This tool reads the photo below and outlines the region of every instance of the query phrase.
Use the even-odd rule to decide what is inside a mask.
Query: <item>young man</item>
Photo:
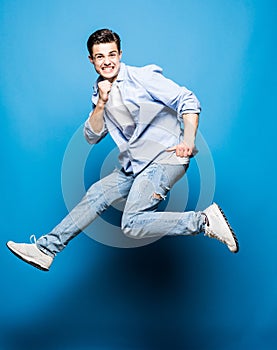
[[[93,109],[84,127],[84,133],[88,142],[92,144],[98,143],[109,132],[120,150],[119,160],[123,169],[115,171],[91,186],[82,200],[52,231],[31,244],[8,242],[7,246],[15,255],[30,264],[45,271],[49,270],[55,256],[65,248],[69,241],[82,231],[108,207],[117,200],[126,197],[126,203],[122,218],[122,230],[126,235],[135,239],[168,235],[193,235],[203,232],[206,236],[215,238],[227,245],[230,251],[236,253],[238,249],[237,239],[222,211],[217,204],[213,204],[202,212],[157,212],[158,205],[175,183],[185,174],[190,158],[196,153],[195,142],[200,110],[199,102],[193,93],[184,87],[179,86],[163,76],[161,68],[151,65],[139,68],[128,66],[121,62],[122,55],[119,36],[110,30],[103,29],[95,32],[89,37],[87,44],[90,60],[99,76],[95,84],[92,97]]]

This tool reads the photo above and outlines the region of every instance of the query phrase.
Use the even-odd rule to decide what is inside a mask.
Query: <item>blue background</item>
[[[276,48],[276,1],[240,0],[128,1],[0,0],[1,53],[0,57],[1,167],[1,231],[0,242],[1,295],[0,304],[0,348],[4,350],[21,349],[99,349],[103,350],[126,349],[225,349],[277,349],[276,216],[275,154]],[[122,36],[123,61],[132,65],[155,63],[163,67],[165,75],[193,90],[202,102],[201,131],[212,153],[216,171],[215,200],[222,204],[240,240],[241,252],[234,256],[217,242],[203,237],[164,239],[145,247],[133,249],[117,249],[102,245],[82,234],[57,258],[50,273],[43,273],[13,257],[5,246],[6,240],[27,241],[30,234],[48,232],[66,213],[61,187],[61,165],[66,147],[73,134],[85,120],[90,109],[91,87],[96,75],[87,58],[86,41],[91,32],[102,27],[112,28]],[[107,138],[90,159],[95,173],[111,141]]]

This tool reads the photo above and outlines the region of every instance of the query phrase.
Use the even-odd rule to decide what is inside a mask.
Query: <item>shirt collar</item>
[[[120,69],[116,80],[117,82],[122,81],[125,79],[127,73],[126,70],[126,65],[122,62],[120,62]]]

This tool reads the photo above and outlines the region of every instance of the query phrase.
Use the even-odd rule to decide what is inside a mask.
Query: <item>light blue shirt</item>
[[[117,84],[122,100],[122,102],[129,112],[134,122],[135,126],[134,130],[131,136],[126,133],[126,129],[106,106],[104,112],[104,126],[101,132],[98,133],[94,132],[88,120],[84,124],[84,134],[88,142],[92,144],[96,144],[109,133],[117,145],[120,151],[119,160],[124,170],[136,174],[140,172],[153,161],[163,162],[169,164],[185,164],[189,162],[188,158],[177,157],[174,152],[166,152],[167,148],[177,145],[183,140],[183,128],[182,124],[183,120],[182,115],[185,113],[200,113],[201,108],[199,102],[194,93],[184,87],[180,86],[171,80],[164,77],[161,68],[155,65],[149,65],[142,67],[135,67],[126,65],[121,62],[120,66],[120,70],[116,80],[113,84]],[[98,102],[98,82],[102,80],[100,76],[94,84],[92,98],[93,110]]]

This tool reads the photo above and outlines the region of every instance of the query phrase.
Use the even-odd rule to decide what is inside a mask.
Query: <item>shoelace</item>
[[[34,234],[30,236],[30,240],[31,244],[36,244],[37,240],[35,235]]]

